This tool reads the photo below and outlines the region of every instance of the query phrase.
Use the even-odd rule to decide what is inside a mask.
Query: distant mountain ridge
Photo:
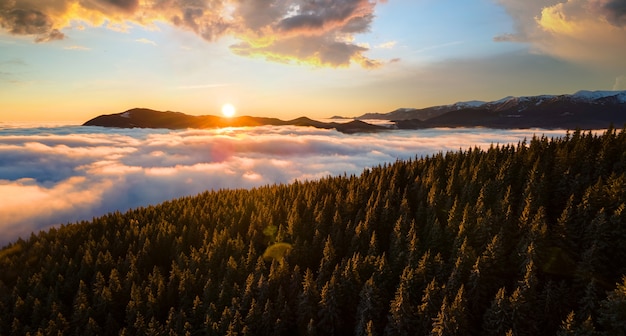
[[[357,120],[377,119],[394,121],[398,129],[413,129],[437,127],[471,127],[516,128],[543,127],[548,128],[585,128],[606,127],[611,123],[622,125],[626,123],[626,91],[590,91],[582,90],[574,94],[526,96],[518,97],[509,96],[493,102],[475,101],[460,102],[453,104],[418,109],[408,108],[401,108],[388,113],[370,113],[359,116]]]
[[[347,123],[327,123],[318,121],[305,117],[301,117],[296,119],[285,121],[275,118],[243,116],[239,117],[227,118],[211,115],[195,116],[189,115],[179,112],[164,111],[159,111],[143,108],[134,108],[121,113],[101,115],[84,123],[83,126],[96,126],[126,128],[161,128],[174,129],[197,128],[202,129],[228,127],[248,127],[269,125],[280,126],[288,125],[310,127],[314,127],[324,129],[334,129],[344,133],[373,132],[384,130],[389,128],[369,124],[359,120],[354,120]]]
[[[323,122],[304,117],[286,121],[275,118],[243,116],[232,118],[225,118],[211,115],[195,116],[170,111],[164,112],[141,108],[132,109],[124,112],[99,116],[86,122],[83,126],[96,126],[130,128],[164,128],[173,129],[196,128],[247,127],[269,125],[280,126],[287,125],[313,127],[324,129],[334,129],[344,133],[375,132],[392,129],[419,129],[439,127],[483,127],[499,129],[533,128],[594,129],[606,128],[611,124],[620,127],[626,124],[626,91],[579,91],[574,94],[526,96],[518,97],[509,96],[492,102],[476,101],[458,102],[454,104],[417,109],[411,108],[401,108],[388,113],[370,113],[362,115],[347,123]],[[386,120],[394,122],[392,126],[387,127],[368,123],[364,121],[369,119]]]

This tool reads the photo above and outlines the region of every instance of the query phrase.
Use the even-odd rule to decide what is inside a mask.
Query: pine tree
[[[469,335],[469,315],[467,309],[467,304],[463,286],[461,286],[453,302],[451,303],[445,298],[438,314],[433,320],[432,330],[430,334],[431,336],[456,335]]]
[[[387,326],[385,330],[385,335],[414,335],[418,326],[417,313],[414,302],[418,298],[412,293],[413,279],[413,272],[411,268],[407,266],[404,270],[394,297],[390,304]]]
[[[576,320],[575,314],[572,310],[568,315],[566,319],[562,323],[561,328],[557,331],[557,336],[593,336],[597,334],[590,317],[582,323],[578,323]]]
[[[364,336],[372,333],[377,334],[374,320],[375,322],[380,322],[384,307],[381,297],[380,290],[374,281],[374,277],[372,275],[365,283],[359,295],[360,299],[357,309],[357,320],[354,334],[357,336]]]
[[[609,293],[607,298],[601,302],[599,321],[608,334],[617,335],[622,335],[626,334],[626,276],[624,276],[621,281],[613,291]]]
[[[72,311],[71,324],[72,326],[76,326],[77,330],[73,333],[80,334],[83,327],[87,325],[91,316],[92,312],[88,296],[88,290],[86,284],[81,280],[79,284],[79,288],[74,299]]]
[[[318,310],[318,303],[320,300],[319,292],[311,270],[307,269],[304,277],[302,281],[302,289],[298,296],[297,322],[301,334],[305,334],[310,321],[316,319],[316,314]]]
[[[340,321],[340,315],[338,299],[337,285],[337,281],[334,276],[323,286],[321,293],[321,298],[319,304],[318,322],[316,327],[318,331],[326,335],[335,335],[338,330]]]
[[[506,289],[503,287],[498,291],[489,308],[484,315],[483,320],[482,335],[502,335],[512,328],[511,317],[512,312],[509,301],[506,295]]]

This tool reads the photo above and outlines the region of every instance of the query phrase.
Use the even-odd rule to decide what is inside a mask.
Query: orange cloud
[[[362,46],[346,42],[333,40],[329,41],[323,37],[311,36],[297,37],[280,40],[266,46],[257,46],[244,42],[231,46],[231,50],[236,54],[243,56],[261,57],[276,62],[306,64],[317,66],[346,67],[353,63],[359,64],[364,68],[376,68],[380,66],[381,62],[367,58],[364,54],[368,49]]]
[[[553,6],[544,8],[541,13],[541,16],[537,18],[537,22],[543,30],[557,34],[563,34],[570,35],[579,33],[581,29],[584,25],[567,17],[563,10],[564,4],[562,3]]]
[[[564,2],[531,0],[527,1],[507,0],[499,1],[514,19],[516,23],[516,30],[515,34],[505,34],[494,39],[498,41],[524,42],[529,43],[539,52],[555,56],[559,58],[590,65],[624,71],[626,51],[626,5],[623,0],[568,0]]]
[[[363,56],[367,49],[348,42],[355,35],[369,30],[374,17],[373,13],[377,2],[368,0],[334,0],[330,1],[282,0],[244,1],[216,0],[51,0],[43,1],[13,0],[0,5],[0,27],[13,34],[34,36],[36,42],[46,42],[65,38],[64,29],[76,25],[106,26],[110,29],[125,30],[133,24],[149,27],[156,22],[166,22],[179,28],[192,31],[207,41],[214,41],[225,35],[233,36],[241,42],[231,48],[240,55],[260,56],[273,61],[303,63],[318,66],[347,66],[353,63],[369,68],[378,66],[382,63]],[[297,40],[315,41],[315,45],[306,47],[306,52],[288,48],[302,46]]]
[[[287,2],[282,6],[275,6],[274,1],[245,1],[232,12],[238,23],[235,35],[243,41],[232,46],[231,50],[239,55],[260,57],[277,62],[307,64],[317,66],[346,67],[353,63],[358,64],[365,68],[374,68],[380,66],[381,62],[367,58],[364,54],[370,49],[352,42],[354,34],[364,33],[370,28],[376,3],[368,0],[335,0],[325,2],[295,1]]]

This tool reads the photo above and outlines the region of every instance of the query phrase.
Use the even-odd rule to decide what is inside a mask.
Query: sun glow
[[[228,104],[224,104],[221,109],[222,115],[227,118],[230,118],[234,116],[236,112],[236,111],[235,107],[231,104],[227,103]]]

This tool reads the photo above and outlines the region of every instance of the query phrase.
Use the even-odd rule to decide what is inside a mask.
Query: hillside
[[[19,240],[0,250],[0,334],[133,335],[149,334],[196,335],[462,335],[619,335],[625,333],[626,309],[626,130],[608,130],[603,136],[577,131],[562,139],[533,138],[518,144],[452,152],[368,169],[359,176],[340,176],[246,190],[219,190],[65,226]]]

